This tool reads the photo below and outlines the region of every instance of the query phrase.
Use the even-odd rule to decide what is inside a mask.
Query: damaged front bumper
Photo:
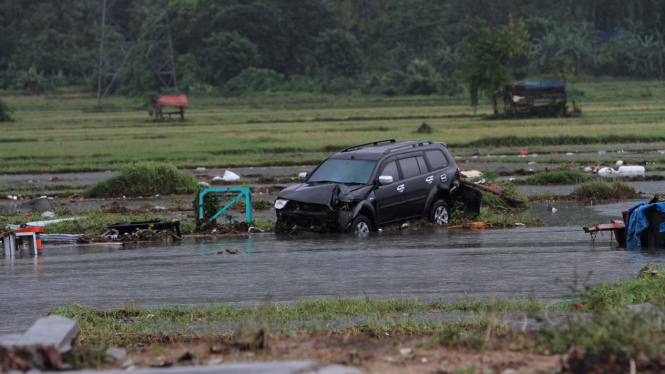
[[[282,209],[276,210],[277,222],[275,230],[278,233],[290,233],[300,231],[307,231],[323,233],[328,233],[345,232],[351,223],[353,212],[349,211],[336,210],[328,206],[315,204],[301,204],[290,202],[287,206]]]

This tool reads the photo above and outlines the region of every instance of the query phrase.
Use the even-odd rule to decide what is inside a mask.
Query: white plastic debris
[[[206,182],[199,182],[199,185],[205,187],[210,187],[210,184]]]
[[[240,180],[241,178],[239,175],[230,171],[226,170],[222,178],[223,178],[224,181],[228,182],[232,182]]]
[[[257,227],[252,227],[254,226],[250,227],[249,226],[248,232],[251,233],[262,233],[265,231]]]
[[[619,161],[616,161],[616,166],[621,166],[625,163],[621,160],[617,160]]]
[[[633,175],[644,175],[645,173],[645,169],[643,166],[639,166],[635,165],[637,166],[620,166],[618,169],[618,174],[620,175],[624,175],[628,176]]]
[[[204,167],[197,167],[196,170],[199,171],[204,171],[207,169]]]
[[[42,213],[42,217],[49,217],[47,218],[55,217],[55,213],[50,211],[46,211]]]
[[[468,170],[460,172],[462,175],[467,178],[475,178],[480,177],[484,174],[480,171],[476,170]]]
[[[219,182],[224,181],[223,177],[219,176],[216,176],[212,178],[212,182]]]
[[[484,179],[482,179],[478,181],[473,184],[479,185],[477,184],[485,184],[486,180]]]
[[[528,162],[528,165],[533,165],[538,164],[534,161],[530,161],[532,162]]]
[[[589,166],[588,166],[584,168],[584,172],[588,173],[592,172],[593,169]]]
[[[523,223],[518,222],[518,223],[513,224],[516,226],[527,226]]]
[[[599,169],[597,173],[598,175],[602,175],[604,176],[616,174],[618,173],[617,171],[609,167],[604,167],[600,169]]]
[[[571,152],[569,152],[565,154],[567,155],[565,156],[572,156],[575,154]]]

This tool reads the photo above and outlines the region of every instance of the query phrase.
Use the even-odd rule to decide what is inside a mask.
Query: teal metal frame
[[[218,188],[215,187],[211,188],[205,188],[199,193],[198,200],[199,207],[198,218],[203,219],[204,218],[203,203],[204,196],[209,193],[214,194],[214,197],[218,199],[230,198],[233,199],[222,208],[212,217],[208,220],[211,222],[218,218],[220,215],[224,215],[231,222],[236,222],[235,218],[234,218],[226,212],[235,202],[242,198],[245,198],[246,206],[246,222],[251,223],[252,221],[252,201],[250,188],[246,187],[222,187]]]

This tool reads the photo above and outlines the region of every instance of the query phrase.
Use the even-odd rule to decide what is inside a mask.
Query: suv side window
[[[449,163],[445,155],[439,150],[431,150],[425,152],[429,161],[431,168],[435,170],[441,169],[447,167]]]
[[[397,166],[395,161],[388,162],[390,163],[385,164],[382,171],[379,175],[382,176],[391,176],[393,177],[393,181],[396,182],[400,180],[398,171]]]
[[[423,174],[428,172],[428,169],[424,159],[422,156],[417,156],[416,158],[419,166],[420,168],[420,173]]]
[[[412,157],[399,160],[400,166],[405,179],[408,179],[420,175],[420,169],[416,157]]]

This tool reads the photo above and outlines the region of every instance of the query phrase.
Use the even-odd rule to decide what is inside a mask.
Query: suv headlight
[[[285,207],[287,204],[289,200],[283,199],[278,199],[275,201],[274,208],[278,210],[279,210]]]

